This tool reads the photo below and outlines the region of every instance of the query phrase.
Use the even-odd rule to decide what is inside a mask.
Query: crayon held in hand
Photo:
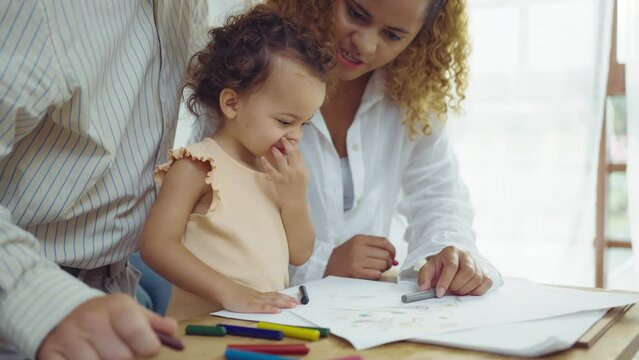
[[[435,289],[431,289],[426,291],[422,291],[410,294],[402,295],[401,299],[403,303],[409,303],[417,301],[429,299],[437,297],[436,296]]]
[[[162,345],[166,346],[175,350],[181,351],[184,347],[182,342],[180,340],[173,337],[169,335],[156,331],[156,335],[157,335]]]
[[[310,299],[308,295],[308,293],[305,286],[304,285],[300,285],[302,286],[299,286],[300,300],[301,304],[305,304],[304,305],[309,303]]]

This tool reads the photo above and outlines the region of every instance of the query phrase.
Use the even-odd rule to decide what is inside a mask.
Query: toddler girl
[[[288,286],[288,265],[302,265],[313,252],[314,236],[306,201],[307,170],[298,147],[303,128],[324,101],[328,71],[335,64],[331,50],[313,38],[305,28],[282,17],[265,5],[259,5],[242,15],[231,17],[223,27],[213,28],[209,33],[210,40],[205,49],[195,54],[190,63],[186,88],[191,92],[186,102],[193,113],[209,119],[220,118],[219,127],[212,136],[198,143],[169,152],[169,161],[156,169],[156,178],[161,187],[158,197],[150,212],[142,236],[141,253],[145,262],[174,284],[167,314],[178,319],[206,314],[222,307],[232,311],[275,313],[298,304],[297,299],[276,292]]]

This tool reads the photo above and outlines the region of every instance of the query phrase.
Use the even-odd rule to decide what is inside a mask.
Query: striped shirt
[[[194,1],[152,0],[60,0],[0,1],[0,337],[12,342],[33,358],[41,341],[54,326],[79,304],[102,293],[87,287],[58,268],[55,264],[90,269],[116,262],[125,258],[138,247],[138,239],[147,213],[155,197],[153,166],[166,160],[166,150],[172,145],[179,106],[179,89],[189,55],[205,38],[206,3]]]

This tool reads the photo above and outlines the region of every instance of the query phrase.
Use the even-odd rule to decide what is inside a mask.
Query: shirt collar
[[[368,82],[364,92],[360,106],[357,113],[363,113],[378,102],[382,100],[386,95],[386,73],[383,69],[378,69],[374,71],[374,72]]]
[[[386,95],[385,85],[386,81],[386,72],[380,68],[374,71],[367,84],[358,110],[357,109],[356,117],[368,110],[371,107],[383,99]],[[311,119],[310,123],[316,127],[323,133],[328,134],[328,130],[320,111],[317,111],[315,115]]]

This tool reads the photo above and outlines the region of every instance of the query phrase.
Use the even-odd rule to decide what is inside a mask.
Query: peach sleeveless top
[[[164,175],[174,161],[185,157],[209,163],[212,167],[205,181],[213,188],[213,198],[209,209],[206,214],[191,214],[189,218],[181,241],[196,257],[216,271],[237,282],[260,291],[278,291],[288,287],[288,266],[289,258],[288,245],[280,213],[276,191],[272,181],[268,175],[249,168],[232,158],[212,138],[206,138],[201,142],[178,149],[169,151],[169,161],[156,169],[156,180],[161,184]],[[181,319],[221,309],[221,305],[197,296],[174,286],[169,304],[168,315]]]

